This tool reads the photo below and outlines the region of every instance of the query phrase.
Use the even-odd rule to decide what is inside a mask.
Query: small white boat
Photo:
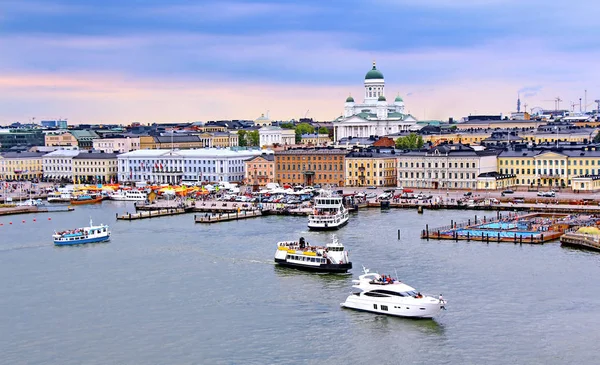
[[[441,294],[438,298],[431,296],[423,295],[412,287],[396,279],[375,273],[370,273],[369,270],[363,267],[363,274],[359,276],[359,280],[353,280],[353,288],[360,290],[353,293],[347,297],[346,301],[340,304],[342,307],[352,309],[380,314],[404,317],[421,318],[432,318],[445,308],[447,302],[443,298]]]
[[[36,199],[30,199],[23,201],[16,204],[18,206],[40,206],[44,205],[43,201],[40,199],[34,200]]]
[[[109,195],[109,199],[119,201],[145,201],[147,198],[147,194],[144,192],[136,190],[119,190]]]
[[[277,250],[275,253],[275,262],[282,266],[308,271],[318,272],[339,273],[344,273],[352,268],[352,264],[349,260],[348,256],[348,252],[344,250],[344,246],[338,241],[335,235],[332,235],[332,242],[328,243],[324,246],[311,245],[302,237],[297,241],[285,241],[277,243]]]
[[[52,236],[55,245],[59,246],[68,245],[75,245],[91,243],[96,243],[108,241],[110,238],[111,233],[108,226],[103,224],[94,227],[92,220],[90,218],[90,226],[67,231],[57,232]]]
[[[324,191],[322,190],[320,195],[314,198],[314,208],[312,213],[308,219],[308,227],[312,230],[333,230],[341,228],[348,223],[349,217],[348,210],[343,205],[343,198],[340,196],[333,196],[330,191]]]
[[[47,199],[48,202],[69,202],[73,198],[72,197],[71,193],[67,192],[66,192],[55,191],[48,194]]]

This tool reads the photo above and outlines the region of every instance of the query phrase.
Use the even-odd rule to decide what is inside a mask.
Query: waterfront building
[[[40,179],[43,174],[43,168],[42,157],[46,154],[38,152],[19,151],[17,152],[6,152],[0,153],[0,180],[29,180]]]
[[[225,182],[239,182],[243,181],[245,173],[244,169],[246,160],[262,153],[272,153],[272,151],[264,150],[201,148],[203,149],[173,150],[159,149],[134,151],[118,155],[118,181],[162,183],[178,184],[184,181],[190,181],[210,183]]]
[[[301,137],[301,142],[299,143],[306,145],[321,146],[325,146],[330,144],[331,143],[331,139],[330,139],[328,134],[312,133],[314,134],[302,134]]]
[[[140,137],[131,137],[126,137],[109,138],[95,139],[93,142],[93,150],[102,152],[107,153],[123,153],[131,151],[140,149]]]
[[[471,147],[460,144],[442,144],[426,150],[415,150],[397,154],[398,166],[398,186],[405,187],[439,189],[475,189],[477,185],[477,178],[480,174],[497,171],[497,151],[477,150]]]
[[[547,143],[565,142],[582,143],[584,144],[593,141],[594,137],[598,134],[598,128],[590,128],[573,126],[569,124],[564,124],[554,125],[551,124],[542,126],[534,130],[528,130],[519,134],[526,140],[536,144]]]
[[[519,145],[502,151],[498,157],[498,172],[502,174],[516,174],[516,184],[521,186],[536,187],[563,188],[571,186],[575,190],[581,187],[572,186],[575,177],[600,175],[600,147],[593,145],[566,145],[555,147],[551,145],[539,146],[532,148],[523,145]],[[581,183],[581,179],[576,180]]]
[[[374,150],[363,150],[353,151],[346,155],[345,162],[346,169],[345,186],[350,187],[366,187],[370,186],[379,187],[389,187],[397,185],[396,157],[395,150],[382,150],[378,149]]]
[[[7,129],[0,129],[0,151],[4,152],[13,151],[17,149],[27,150],[30,147],[44,144],[44,133],[40,130]]]
[[[275,152],[276,178],[276,182],[282,185],[295,185],[299,184],[310,186],[317,184],[324,185],[344,186],[345,175],[344,170],[346,151],[341,149],[323,148],[319,149],[313,148],[305,149],[291,149]]]
[[[109,153],[85,151],[87,152],[82,152],[72,158],[73,181],[79,183],[111,183],[117,181],[117,153]]]
[[[500,174],[494,171],[495,172],[488,172],[480,174],[477,178],[477,190],[502,190],[514,187],[516,184],[516,176],[512,174]]]
[[[245,176],[244,181],[246,185],[252,185],[255,187],[263,187],[270,183],[275,182],[275,160],[273,154],[261,154],[245,161]]]
[[[406,114],[404,102],[400,95],[396,96],[392,104],[388,104],[385,94],[385,81],[382,72],[376,68],[375,62],[373,62],[373,68],[365,74],[364,85],[364,99],[362,103],[356,103],[353,97],[349,96],[346,100],[344,108],[344,115],[333,121],[334,139],[336,141],[348,137],[358,137],[381,136],[411,130],[416,130],[420,129],[415,118],[409,114]]]
[[[477,115],[461,123],[453,124],[457,130],[480,129],[494,129],[499,128],[503,129],[524,128],[536,128],[548,123],[545,121],[532,119],[528,120],[514,120],[497,118],[499,119],[477,119]]]
[[[264,147],[268,146],[279,145],[283,146],[288,145],[295,145],[295,129],[284,129],[280,127],[270,126],[264,126],[258,130],[259,136],[259,141],[260,147]]]
[[[60,180],[72,182],[73,180],[73,168],[72,159],[80,153],[79,147],[74,146],[72,147],[63,147],[60,149],[44,155],[42,160],[43,168],[43,177],[47,180]]]

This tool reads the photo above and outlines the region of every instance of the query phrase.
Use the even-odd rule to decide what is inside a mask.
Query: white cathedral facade
[[[403,100],[400,96],[397,96],[392,104],[388,104],[385,94],[385,83],[383,75],[376,67],[375,61],[373,63],[372,69],[366,74],[364,82],[364,99],[362,103],[356,103],[353,97],[349,96],[346,100],[344,111],[344,115],[333,121],[334,135],[335,142],[350,137],[360,137],[383,136],[404,131],[417,130],[421,128],[416,124],[417,120],[409,114],[405,114],[405,108]]]

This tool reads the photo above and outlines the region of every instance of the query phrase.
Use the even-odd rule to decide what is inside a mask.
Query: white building
[[[80,151],[78,147],[74,146],[72,147],[63,147],[53,152],[47,154],[43,156],[43,175],[45,179],[56,180],[64,179],[73,180],[73,157],[78,155]]]
[[[334,140],[337,141],[345,137],[358,137],[383,136],[404,131],[420,129],[415,118],[405,112],[405,106],[402,98],[398,95],[394,100],[393,104],[388,104],[385,94],[385,83],[383,75],[376,67],[375,61],[371,70],[366,74],[364,82],[364,99],[362,103],[355,103],[354,97],[350,96],[346,99],[343,116],[333,121],[334,135]]]
[[[497,171],[497,151],[477,151],[470,147],[460,144],[444,144],[432,148],[427,151],[413,151],[397,154],[398,172],[398,186],[404,187],[438,189],[475,189],[477,185],[477,178],[480,174]]]
[[[113,138],[93,139],[93,149],[99,151],[107,153],[123,153],[132,151],[140,149],[140,137],[126,137],[122,138]]]
[[[291,129],[284,129],[280,127],[269,126],[265,126],[258,130],[259,134],[259,141],[260,147],[269,146],[273,146],[274,144],[283,145],[291,145],[295,144],[295,130]]]
[[[239,150],[207,148],[203,149],[177,150],[156,149],[152,150],[138,150],[118,155],[118,178],[120,182],[131,181],[145,181],[153,183],[163,183],[178,184],[184,181],[199,181],[211,183],[220,182],[241,182],[244,178],[245,160],[263,153],[274,153],[268,150]]]

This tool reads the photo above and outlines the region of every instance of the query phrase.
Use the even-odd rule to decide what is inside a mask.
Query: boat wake
[[[213,263],[223,262],[238,263],[266,264],[271,265],[275,265],[275,262],[268,260],[263,260],[248,258],[241,258],[221,256],[206,252],[205,250],[195,248],[187,247],[164,247],[158,250],[160,251],[179,252],[191,252],[196,253],[213,260]]]

